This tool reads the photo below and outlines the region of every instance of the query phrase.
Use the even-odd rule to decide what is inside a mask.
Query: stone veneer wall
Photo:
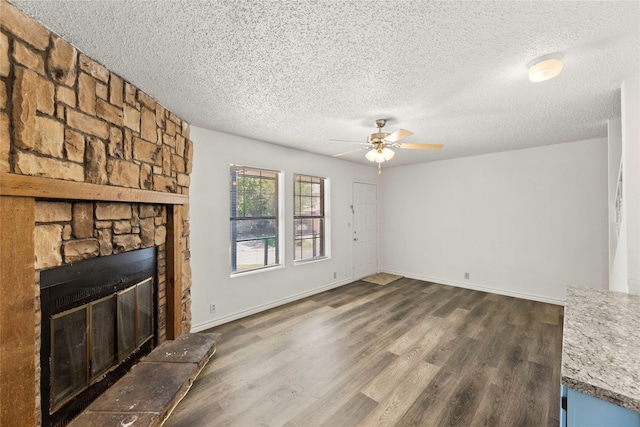
[[[189,137],[189,125],[139,89],[86,55],[5,0],[0,0],[0,172],[188,195],[192,165],[193,145]],[[35,209],[36,225],[34,231],[35,250],[34,259],[36,274],[34,293],[39,308],[39,271],[80,260],[158,245],[159,341],[166,340],[166,254],[167,210],[165,206],[136,203],[66,202],[37,200]],[[182,330],[189,331],[191,322],[190,299],[191,280],[188,214],[185,210],[181,246],[184,250],[182,266]],[[39,341],[36,346],[36,393],[39,401]],[[39,322],[35,325],[38,342],[40,334]]]

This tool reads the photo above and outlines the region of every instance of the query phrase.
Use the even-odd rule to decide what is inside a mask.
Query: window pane
[[[303,196],[309,196],[312,194],[311,189],[312,187],[310,183],[308,182],[301,182],[301,189],[300,194]]]
[[[239,220],[234,222],[236,226],[235,240],[232,235],[232,242],[235,242],[235,252],[236,264],[234,272],[246,271],[278,264],[278,247],[277,220]]]
[[[323,215],[322,210],[322,199],[318,196],[319,197],[315,197],[311,198],[310,205],[310,211],[311,215],[318,216]]]
[[[300,210],[299,215],[304,215],[302,216],[310,215],[311,211],[311,208],[312,200],[310,196],[300,196]]]
[[[239,167],[231,167],[231,217],[252,217],[277,216],[277,172]]]

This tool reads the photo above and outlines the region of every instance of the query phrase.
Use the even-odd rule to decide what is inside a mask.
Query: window
[[[279,182],[280,172],[232,165],[230,169],[230,186],[231,208],[230,216],[231,240],[231,274],[238,273],[280,265],[279,199]]]
[[[317,177],[295,174],[294,177],[294,261],[308,260],[325,257],[325,189],[326,179]]]

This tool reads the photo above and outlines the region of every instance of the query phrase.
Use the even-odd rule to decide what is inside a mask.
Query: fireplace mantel
[[[48,178],[2,173],[0,177],[0,195],[7,196],[29,197],[44,199],[80,200],[147,203],[174,205],[183,205],[188,204],[188,195],[121,187],[94,184],[82,182],[66,181]]]
[[[33,281],[35,276],[34,251],[35,199],[58,200],[78,200],[149,203],[167,205],[167,238],[166,242],[167,260],[167,339],[176,339],[181,333],[182,270],[181,241],[183,216],[189,200],[187,195],[144,190],[2,173],[0,179],[0,338],[2,345],[0,352],[0,381],[3,385],[1,392],[0,421],[19,420],[19,425],[35,425],[35,395],[34,382],[36,343],[34,325],[40,313],[35,310]],[[3,404],[11,401],[11,405]]]

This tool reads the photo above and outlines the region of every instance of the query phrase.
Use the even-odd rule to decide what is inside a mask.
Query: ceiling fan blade
[[[346,143],[357,144],[368,145],[368,143],[366,142],[356,141],[344,140],[330,139],[329,141],[335,142]]]
[[[363,147],[359,148],[345,152],[333,155],[333,157],[337,157],[349,154],[360,151],[364,150],[368,147]]]
[[[443,145],[441,144],[428,144],[406,143],[399,143],[401,144],[397,144],[397,148],[410,149],[436,150],[438,150],[442,149]]]
[[[400,129],[391,134],[385,138],[384,137],[384,141],[391,143],[394,143],[400,140],[412,135],[414,133],[408,130]]]

